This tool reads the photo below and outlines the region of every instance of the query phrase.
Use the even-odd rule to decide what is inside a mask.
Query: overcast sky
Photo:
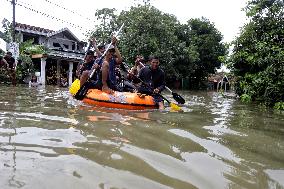
[[[18,5],[16,7],[16,22],[22,23],[54,30],[58,30],[67,26],[79,39],[84,40],[83,32],[94,28],[95,19],[94,16],[96,9],[107,8],[115,8],[119,11],[124,10],[128,10],[132,6],[142,1],[140,0],[75,0],[17,0]],[[225,42],[231,42],[238,34],[240,29],[246,21],[245,13],[241,9],[245,7],[247,0],[152,0],[151,4],[163,12],[175,15],[181,23],[184,23],[191,18],[198,18],[205,17],[215,24],[216,28],[223,34]],[[0,0],[0,18],[1,22],[5,18],[12,22],[12,6],[9,0]],[[52,18],[36,13],[36,11],[56,17],[52,19]],[[77,26],[69,25],[73,24]],[[71,12],[72,10],[75,14]]]

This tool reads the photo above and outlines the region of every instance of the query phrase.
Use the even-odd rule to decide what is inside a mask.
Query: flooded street
[[[50,86],[39,88],[29,88],[25,85],[14,87],[1,85],[0,93],[0,188],[44,188],[48,189],[73,188],[93,189],[122,188],[136,189],[177,188],[181,189],[200,188],[248,188],[252,189],[279,188],[284,188],[284,113],[279,112],[256,105],[242,103],[232,97],[224,97],[221,93],[211,92],[199,92],[185,91],[180,93],[187,101],[183,108],[184,112],[155,111],[130,111],[91,107],[74,100],[69,94],[67,88],[57,88]],[[170,94],[165,95],[173,101]]]

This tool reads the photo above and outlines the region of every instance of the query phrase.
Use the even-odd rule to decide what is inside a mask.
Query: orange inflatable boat
[[[112,94],[109,94],[97,89],[90,89],[87,94],[85,98],[84,97],[83,102],[90,105],[94,105],[103,107],[114,108],[125,109],[136,110],[153,109],[157,109],[158,107],[154,101],[153,97],[151,96],[146,96],[142,98],[139,97],[136,93],[124,92],[120,92],[116,91]]]

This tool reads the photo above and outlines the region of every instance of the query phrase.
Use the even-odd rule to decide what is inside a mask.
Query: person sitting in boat
[[[121,54],[120,53],[116,45],[117,44],[117,40],[114,36],[112,39],[112,43],[109,48],[105,55],[104,60],[102,57],[94,64],[93,69],[97,69],[101,66],[101,71],[99,74],[95,74],[94,78],[93,87],[101,90],[108,93],[113,93],[113,91],[117,91],[118,90],[117,85],[117,81],[115,71],[116,65],[117,65],[121,64],[122,60]],[[106,45],[105,49],[107,49],[109,45]]]
[[[91,74],[90,70],[93,68],[94,64],[94,51],[90,50],[89,50],[86,55],[84,62],[81,66],[80,71],[81,75],[80,73],[80,86],[84,86],[83,85],[87,80],[89,76],[90,72]]]
[[[31,80],[29,82],[29,87],[36,87],[40,85],[41,83],[40,84],[37,80],[37,78],[34,74],[31,78]]]
[[[97,43],[95,38],[94,37],[90,39],[91,42],[95,50],[96,54],[96,58],[100,58],[103,54],[105,50],[105,47],[106,46],[102,45],[97,46]]]
[[[157,56],[153,56],[149,58],[150,64],[150,66],[146,66],[141,69],[138,75],[142,82],[142,84],[138,89],[138,93],[152,95],[154,98],[155,102],[159,105],[159,109],[164,109],[164,104],[163,100],[159,94],[165,87],[165,74],[163,70],[159,67],[160,62],[158,57]]]
[[[140,80],[138,79],[138,75],[139,71],[144,67],[143,61],[144,63],[144,57],[141,55],[137,55],[135,61],[134,65],[130,70],[129,72],[128,67],[124,62],[121,67],[125,76],[126,79],[123,82],[123,91],[126,92],[133,92],[137,91],[137,87],[138,88],[140,84]]]
[[[145,61],[144,57],[141,55],[137,55],[136,58],[134,66],[131,68],[130,72],[137,76],[138,76],[139,71],[144,67],[145,67],[144,65]]]
[[[144,64],[145,60],[144,62],[144,57],[141,55],[137,55],[136,58],[134,65],[130,70],[129,75],[128,73],[127,79],[130,81],[136,80],[136,79],[138,75],[138,74],[143,67],[145,67]]]
[[[116,65],[117,65],[121,64],[122,60],[121,54],[120,53],[116,45],[117,41],[116,37],[112,39],[112,44],[109,49],[102,64],[102,91],[109,93],[111,93],[114,91],[112,90],[117,90],[116,83],[117,85],[117,82],[115,72]]]

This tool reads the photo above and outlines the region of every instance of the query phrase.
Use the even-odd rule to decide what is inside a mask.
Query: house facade
[[[32,56],[33,61],[36,68],[40,73],[39,77],[42,84],[60,85],[61,80],[63,79],[68,81],[69,86],[71,85],[74,79],[75,73],[76,68],[79,62],[83,60],[84,56],[84,47],[86,43],[79,40],[68,28],[64,28],[58,31],[55,31],[38,27],[32,26],[25,24],[16,23],[15,31],[20,37],[21,42],[23,42],[32,39],[34,40],[34,44],[42,45],[49,49],[48,54],[40,54]]]

